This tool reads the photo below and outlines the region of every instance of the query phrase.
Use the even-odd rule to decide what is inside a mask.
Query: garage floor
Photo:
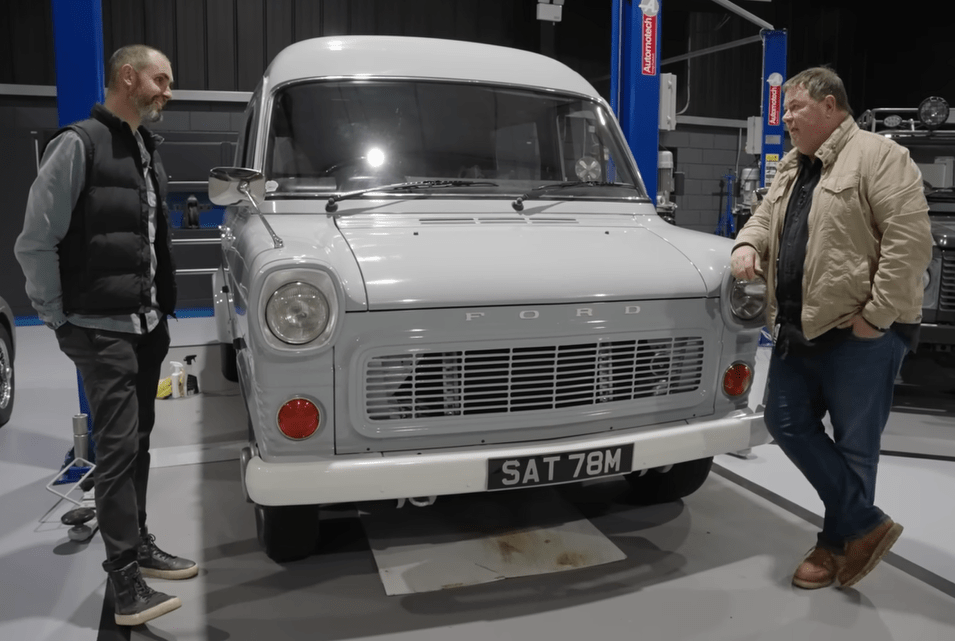
[[[588,522],[625,555],[625,559],[579,569],[514,578],[480,585],[387,597],[359,512],[368,506],[345,506],[323,512],[323,552],[302,562],[279,566],[259,551],[251,506],[242,500],[236,457],[246,424],[236,389],[217,376],[217,354],[204,346],[211,338],[211,318],[174,322],[172,359],[198,353],[204,393],[187,399],[160,401],[150,489],[150,525],[162,548],[201,561],[200,576],[185,582],[153,580],[151,586],[182,597],[183,608],[137,629],[118,629],[104,610],[103,544],[99,534],[83,545],[69,541],[58,517],[68,506],[45,489],[72,445],[70,419],[77,407],[75,369],[57,349],[52,333],[41,327],[18,327],[17,394],[13,421],[0,431],[0,639],[70,640],[119,639],[183,640],[332,639],[445,640],[622,638],[692,640],[824,640],[955,639],[955,556],[950,545],[955,527],[955,398],[900,389],[886,438],[878,494],[879,505],[907,528],[886,561],[854,589],[803,591],[789,585],[793,568],[814,541],[821,505],[806,482],[773,444],[756,448],[747,459],[722,455],[704,487],[682,502],[647,508],[633,506],[623,480],[498,494],[502,511],[527,515],[551,500]],[[441,507],[442,499],[433,507],[404,506],[392,518]],[[375,549],[389,547],[389,532],[376,533]],[[453,499],[456,505],[481,504],[482,495]]]

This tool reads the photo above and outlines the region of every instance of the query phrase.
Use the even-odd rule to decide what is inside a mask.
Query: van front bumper
[[[746,449],[770,441],[762,413],[743,408],[721,418],[694,422],[684,421],[649,426],[626,431],[531,443],[359,455],[346,455],[318,461],[300,462],[265,461],[250,448],[245,449],[241,458],[243,480],[248,499],[257,504],[268,506],[340,503],[481,492],[488,490],[488,460],[575,452],[633,444],[632,471],[639,471]]]

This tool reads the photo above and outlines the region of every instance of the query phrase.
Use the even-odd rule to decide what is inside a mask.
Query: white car
[[[239,380],[250,417],[249,444],[241,458],[244,489],[255,506],[261,542],[272,559],[289,560],[311,554],[317,539],[319,505],[501,490],[627,475],[640,502],[676,501],[702,485],[715,454],[742,450],[769,440],[761,413],[749,410],[749,393],[765,301],[765,284],[734,281],[728,268],[731,240],[670,226],[657,215],[612,111],[589,83],[564,65],[534,53],[464,42],[392,37],[340,37],[300,41],[277,55],[251,98],[233,167],[212,169],[208,191],[213,202],[227,207],[222,230],[223,265],[215,279],[215,309],[226,375]]]
[[[14,403],[15,391],[14,361],[15,353],[15,320],[11,309],[4,299],[0,296],[0,427],[6,424],[11,418]]]

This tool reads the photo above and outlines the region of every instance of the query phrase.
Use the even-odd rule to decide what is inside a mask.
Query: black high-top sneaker
[[[151,589],[144,581],[137,563],[132,562],[126,566],[118,570],[108,572],[108,581],[113,593],[115,622],[122,626],[133,626],[140,625],[178,608],[182,605],[180,599]]]
[[[198,566],[194,561],[172,555],[158,548],[155,543],[155,536],[149,533],[144,527],[141,531],[141,542],[137,549],[137,560],[143,576],[157,578],[177,580],[190,578],[198,574]]]

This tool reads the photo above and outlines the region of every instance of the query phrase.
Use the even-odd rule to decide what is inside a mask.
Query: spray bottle
[[[189,355],[184,358],[186,378],[185,383],[185,396],[191,396],[199,393],[198,378],[195,372],[194,363],[197,357],[196,355]]]
[[[170,361],[170,365],[172,369],[171,382],[173,398],[179,398],[185,396],[185,382],[183,372],[183,364],[175,361]]]

